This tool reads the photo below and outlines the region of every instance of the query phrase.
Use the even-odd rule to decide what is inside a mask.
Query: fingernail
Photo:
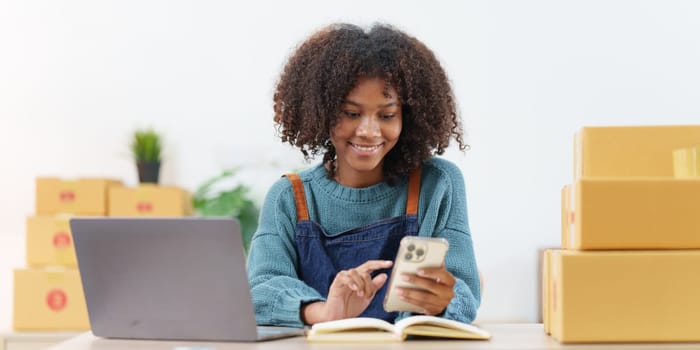
[[[410,279],[410,277],[406,275],[402,275],[400,276],[401,280],[405,281],[409,281]]]
[[[418,275],[421,276],[425,276],[426,274],[425,270],[421,270],[423,269],[419,270],[418,271]]]
[[[398,289],[397,287],[396,292],[396,294],[399,295],[399,296],[404,295],[404,291],[402,289]]]

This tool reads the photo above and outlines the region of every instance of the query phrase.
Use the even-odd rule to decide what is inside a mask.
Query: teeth
[[[366,152],[371,152],[377,150],[381,145],[366,146],[362,146],[354,144],[353,143],[353,147],[361,151]]]

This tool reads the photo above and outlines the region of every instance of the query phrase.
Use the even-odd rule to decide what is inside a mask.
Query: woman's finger
[[[352,269],[348,271],[348,275],[352,278],[353,282],[357,287],[356,292],[360,296],[372,295],[371,281],[368,273],[363,273],[357,269]]]
[[[426,277],[421,277],[416,275],[408,274],[403,274],[399,277],[404,281],[407,282],[440,297],[441,298],[451,300],[454,295],[454,287],[443,283],[443,281],[441,281]]]
[[[415,289],[401,288],[400,297],[403,301],[410,303],[417,306],[423,310],[422,314],[436,315],[442,312],[446,307],[449,302],[443,299],[438,296],[427,291],[419,290]]]
[[[440,267],[434,268],[428,268],[420,269],[417,273],[417,275],[422,277],[431,279],[437,282],[451,287],[455,284],[456,280],[450,272],[446,270],[444,264]]]

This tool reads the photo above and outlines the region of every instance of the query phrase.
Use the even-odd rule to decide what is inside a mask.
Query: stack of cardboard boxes
[[[107,214],[107,198],[109,190],[120,186],[120,182],[108,179],[82,179],[75,181],[66,181],[55,178],[38,178],[36,182],[36,215],[28,217],[26,221],[26,258],[27,268],[14,270],[14,295],[13,326],[15,330],[84,330],[89,329],[87,312],[68,220],[72,215],[89,216],[103,216]]]
[[[188,191],[175,187],[159,186],[152,184],[143,184],[134,188],[126,188],[118,181],[107,179],[82,179],[75,181],[68,181],[55,178],[38,178],[36,182],[36,215],[26,218],[26,259],[28,268],[14,270],[14,313],[13,326],[15,330],[85,330],[90,328],[69,222],[72,216],[165,217],[189,216],[192,212],[191,197]]]
[[[575,137],[574,182],[562,189],[562,249],[545,251],[543,269],[543,312],[545,331],[562,342],[667,342],[700,341],[700,178],[673,178],[672,151],[676,149],[700,144],[700,126],[584,127]]]

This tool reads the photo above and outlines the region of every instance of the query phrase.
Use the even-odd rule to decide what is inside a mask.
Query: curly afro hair
[[[324,163],[333,163],[337,154],[330,140],[330,135],[339,118],[343,101],[361,77],[380,78],[396,91],[402,107],[402,130],[397,144],[385,157],[383,167],[385,179],[391,183],[406,175],[436,154],[443,154],[452,137],[457,141],[461,150],[468,148],[462,137],[462,130],[449,80],[434,53],[420,41],[388,25],[376,24],[367,31],[352,24],[333,24],[317,32],[299,46],[289,59],[281,74],[274,95],[274,117],[281,140],[299,148],[307,160],[323,152]],[[328,177],[334,178],[334,166],[328,166]]]

